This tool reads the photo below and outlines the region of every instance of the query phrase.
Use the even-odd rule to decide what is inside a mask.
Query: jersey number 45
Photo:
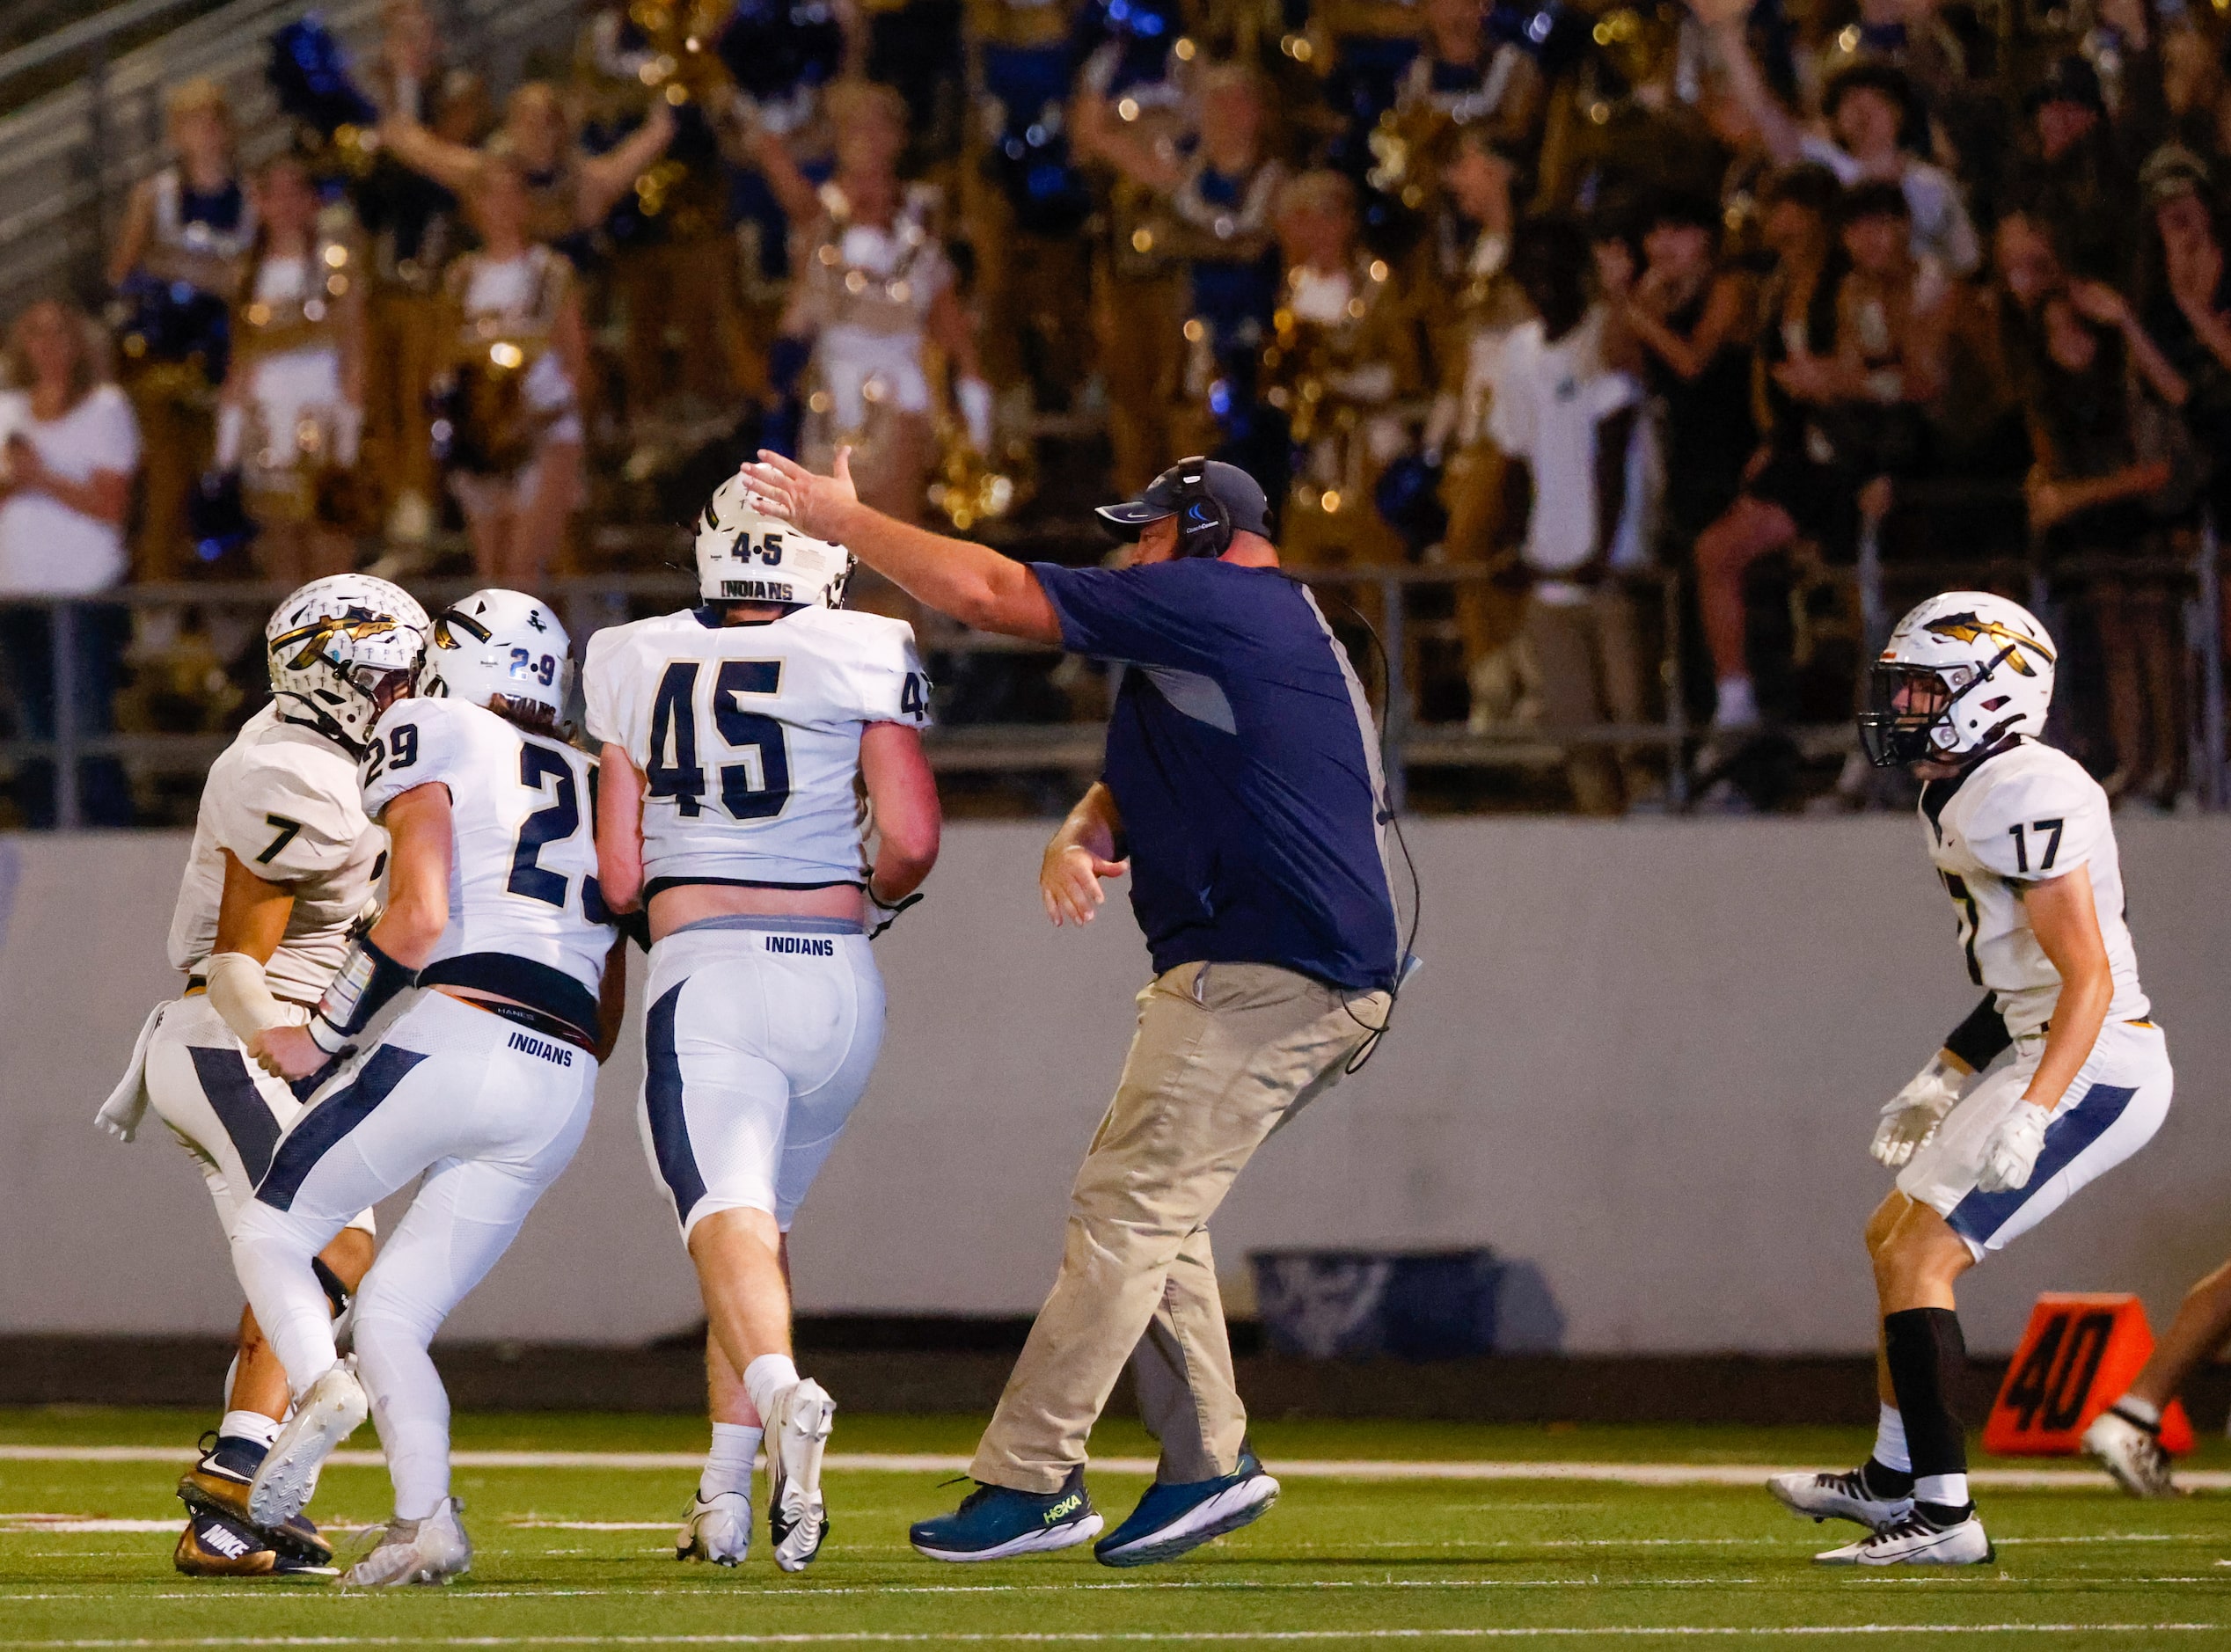
[[[790,798],[792,783],[785,727],[776,718],[742,709],[742,696],[771,697],[779,693],[782,662],[728,660],[718,662],[710,703],[714,733],[736,760],[717,766],[721,806],[736,821],[764,820],[779,815]],[[654,700],[646,780],[649,797],[672,799],[684,818],[699,815],[708,787],[706,769],[700,761],[696,687],[704,662],[677,662],[668,664]]]

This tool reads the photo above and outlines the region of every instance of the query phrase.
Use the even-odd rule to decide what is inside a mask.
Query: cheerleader
[[[451,368],[446,377],[446,411],[435,428],[448,446],[451,487],[465,515],[480,583],[532,590],[539,586],[582,495],[583,435],[578,391],[587,375],[587,343],[571,267],[559,252],[529,235],[535,208],[527,168],[507,154],[488,152],[479,161],[477,185],[467,203],[482,246],[450,264],[446,283],[451,308]]]
[[[284,155],[264,166],[253,190],[259,228],[231,317],[233,361],[219,406],[216,468],[240,472],[244,504],[259,528],[253,556],[264,576],[290,587],[353,568],[358,520],[355,483],[362,424],[365,286],[360,247],[321,212],[318,196],[301,160]]]

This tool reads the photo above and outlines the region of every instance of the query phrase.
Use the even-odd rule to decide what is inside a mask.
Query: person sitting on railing
[[[216,469],[240,473],[244,502],[258,527],[254,559],[265,577],[290,587],[354,569],[356,533],[372,525],[357,467],[362,428],[366,280],[362,248],[346,211],[326,216],[304,162],[286,154],[265,164],[256,178],[254,196],[260,224],[231,322],[235,362],[221,398]]]
[[[1553,734],[1607,723],[1634,725],[1643,721],[1642,680],[1632,603],[1619,575],[1649,564],[1657,479],[1656,444],[1638,375],[1612,354],[1619,346],[1606,303],[1592,301],[1591,245],[1579,223],[1545,217],[1521,225],[1514,239],[1510,268],[1538,314],[1511,332],[1498,362],[1489,413],[1489,433],[1513,466],[1524,465],[1532,488],[1522,557],[1534,581],[1522,626],[1539,680],[1543,718]],[[1584,742],[1569,749],[1565,767],[1576,804],[1584,814],[1616,815],[1653,789],[1653,783],[1631,754]],[[1613,303],[1624,297],[1614,259],[1598,260],[1612,281]]]
[[[178,577],[188,558],[187,496],[213,450],[214,392],[227,368],[227,311],[256,229],[256,216],[238,164],[234,115],[223,91],[210,79],[194,79],[173,88],[165,102],[167,143],[176,160],[135,187],[109,260],[106,277],[117,294],[113,319],[124,357],[126,385],[147,441],[147,468],[138,538],[137,576],[157,581]]]
[[[2026,490],[2030,521],[2048,559],[2083,561],[2073,583],[2096,628],[2113,770],[2101,781],[2110,800],[2135,794],[2166,808],[2179,791],[2183,764],[2182,582],[2155,574],[2098,564],[2162,549],[2160,508],[2178,469],[2169,454],[2182,432],[2173,410],[2187,398],[2184,383],[2137,324],[2125,301],[2103,284],[2080,282],[2044,301],[2030,424],[2037,462]]]
[[[138,428],[128,398],[106,377],[104,342],[84,313],[63,302],[35,303],[18,317],[8,333],[5,362],[8,389],[0,391],[0,642],[18,737],[52,741],[57,733],[55,632],[51,608],[4,606],[12,596],[81,596],[121,584],[128,568],[123,529],[140,456]],[[87,603],[72,610],[72,706],[77,735],[91,738],[108,734],[119,654],[128,627],[124,610]],[[77,777],[84,824],[114,827],[131,824],[131,803],[121,765],[113,756],[82,760]],[[44,757],[17,765],[16,800],[28,824],[51,828],[57,819],[56,764]]]

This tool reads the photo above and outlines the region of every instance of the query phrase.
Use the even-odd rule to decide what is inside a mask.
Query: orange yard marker
[[[1983,1432],[1984,1450],[2000,1455],[2076,1455],[2085,1427],[2122,1394],[2153,1351],[2154,1341],[2141,1301],[2129,1293],[2046,1293],[2040,1296]],[[2189,1452],[2194,1444],[2191,1426],[2181,1402],[2174,1401],[2163,1411],[2162,1444],[2173,1455]]]

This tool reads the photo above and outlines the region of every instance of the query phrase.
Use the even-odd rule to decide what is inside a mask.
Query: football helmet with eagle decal
[[[311,727],[356,756],[384,705],[383,695],[399,676],[407,683],[424,649],[428,621],[422,606],[399,586],[374,576],[349,574],[320,578],[298,588],[281,603],[266,626],[267,653],[271,683],[280,718]]]
[[[696,525],[694,547],[700,596],[706,602],[742,602],[841,607],[855,559],[845,548],[805,535],[784,521],[761,513],[745,477],[740,472],[726,479],[708,501]]]
[[[1862,747],[1876,767],[1890,767],[1927,761],[1958,763],[2015,735],[2042,736],[2053,690],[2057,649],[2043,625],[2022,605],[1990,593],[1955,591],[1928,598],[1901,618],[1869,673],[1869,708],[1857,718]]]
[[[557,614],[545,603],[523,592],[489,588],[466,596],[435,617],[416,690],[422,696],[450,697],[494,710],[494,700],[523,702],[545,708],[553,724],[564,716],[574,673],[569,638]]]

